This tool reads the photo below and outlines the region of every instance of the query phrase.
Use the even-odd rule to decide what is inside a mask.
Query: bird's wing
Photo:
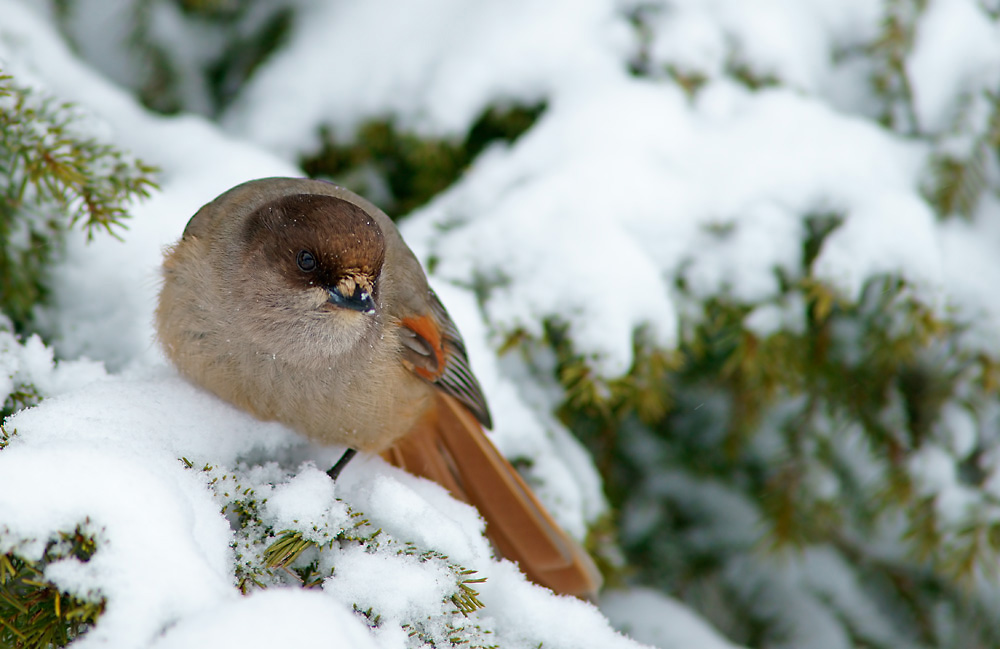
[[[410,432],[382,455],[390,462],[410,472],[441,484],[456,497],[474,505],[487,522],[487,533],[501,555],[517,563],[530,579],[559,593],[593,599],[601,585],[600,573],[585,550],[561,529],[517,472],[488,439],[482,427],[491,427],[491,419],[480,385],[471,370],[462,337],[438,297],[431,290],[429,294],[430,314],[402,318],[400,325],[404,364],[421,377],[439,388],[432,407]]]
[[[430,314],[407,317],[400,321],[400,337],[403,347],[403,360],[414,372],[463,404],[487,430],[492,427],[491,416],[479,383],[471,369],[463,339],[447,311],[434,292],[429,289]]]

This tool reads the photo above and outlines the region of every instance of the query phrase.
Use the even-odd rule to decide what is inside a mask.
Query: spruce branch
[[[212,491],[221,510],[229,519],[235,533],[233,545],[235,559],[234,581],[243,593],[278,585],[295,585],[305,588],[320,588],[336,571],[336,553],[331,553],[333,549],[361,548],[364,552],[415,557],[419,562],[439,564],[454,576],[454,587],[441,601],[452,611],[430,619],[405,621],[404,627],[427,646],[447,646],[444,638],[457,638],[456,644],[463,642],[472,647],[488,647],[479,640],[487,633],[471,616],[468,621],[456,622],[450,616],[469,617],[483,606],[474,585],[486,580],[442,554],[392,537],[370,522],[363,513],[340,501],[346,510],[346,519],[336,524],[316,523],[309,529],[273,529],[265,516],[267,497],[272,486],[253,481],[243,469],[232,470],[210,464],[199,467],[189,459],[179,458],[182,466],[202,473],[206,486]],[[376,607],[363,610],[355,605],[355,611],[372,627],[380,625],[381,615]]]
[[[106,600],[96,596],[81,596],[61,591],[43,576],[47,565],[69,558],[84,562],[89,561],[97,550],[97,542],[93,534],[88,532],[89,522],[84,522],[71,532],[61,532],[48,541],[41,559],[33,560],[22,557],[14,550],[0,556],[0,646],[15,649],[41,649],[51,647],[63,647],[82,635],[96,623],[104,610]],[[0,538],[9,535],[10,531],[1,531]]]
[[[351,139],[339,137],[329,128],[320,128],[320,135],[323,145],[320,151],[301,160],[302,167],[310,176],[332,178],[362,194],[376,198],[385,211],[394,217],[405,215],[426,202],[453,183],[459,176],[488,145],[495,142],[514,142],[533,125],[545,110],[545,103],[532,105],[490,106],[475,121],[464,138],[425,138],[409,132],[390,119],[372,120],[360,126]]]
[[[0,73],[0,309],[10,317],[19,332],[28,328],[32,308],[48,295],[48,267],[58,253],[66,230],[80,225],[90,240],[98,230],[117,237],[128,216],[127,208],[130,200],[147,197],[156,186],[153,180],[155,169],[85,131],[86,117],[81,110],[44,93],[16,84],[12,77]]]

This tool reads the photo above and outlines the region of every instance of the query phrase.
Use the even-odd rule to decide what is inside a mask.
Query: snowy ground
[[[33,381],[49,399],[7,422],[17,433],[0,456],[0,550],[36,555],[51,535],[82,523],[98,537],[99,551],[89,563],[61,561],[45,576],[72,593],[107,597],[107,613],[75,647],[306,646],[407,647],[414,627],[439,638],[457,624],[474,640],[506,647],[626,648],[640,645],[612,628],[663,649],[731,647],[687,609],[655,591],[610,592],[597,607],[532,587],[508,563],[493,561],[474,512],[431,485],[368,457],[355,462],[334,488],[320,473],[341,450],[316,448],[283,427],[256,421],[188,385],[168,366],[154,343],[151,323],[161,249],[177,238],[195,209],[234,184],[256,177],[302,174],[292,161],[315,146],[319,123],[347,132],[366,116],[390,114],[422,134],[460,133],[491,101],[546,101],[548,108],[534,128],[515,144],[488,149],[458,183],[408,219],[402,229],[419,257],[440,259],[432,280],[468,341],[472,360],[496,415],[496,441],[505,453],[533,458],[543,498],[569,532],[578,536],[606,508],[591,461],[509,365],[501,366],[493,352],[500,334],[520,327],[535,333],[543,317],[558,315],[570,325],[574,340],[607,377],[630,367],[634,328],[646,324],[661,346],[675,344],[681,304],[670,291],[681,276],[696,296],[723,294],[765,305],[753,322],[764,333],[787,325],[774,270],[799,271],[804,213],[838,211],[848,219],[825,243],[816,264],[818,274],[850,299],[876,273],[899,273],[929,307],[971,323],[965,344],[986,349],[1000,343],[999,219],[937,221],[919,192],[929,147],[874,126],[862,91],[869,70],[825,54],[869,41],[879,20],[872,1],[770,0],[751,10],[739,0],[667,2],[648,45],[649,59],[708,79],[695,99],[673,86],[630,75],[624,64],[638,49],[618,3],[598,0],[470,6],[459,1],[437,3],[437,20],[419,31],[422,7],[391,2],[299,3],[303,19],[289,44],[262,68],[219,126],[199,116],[157,117],[75,57],[33,3],[0,0],[0,67],[86,108],[104,137],[160,168],[160,192],[134,208],[125,240],[73,238],[58,274],[53,307],[42,315],[62,362],[36,339],[20,342],[0,332],[0,377]],[[385,536],[373,552],[338,546],[319,557],[320,566],[337,568],[321,589],[274,588],[242,598],[233,580],[241,540],[219,509],[233,498],[211,484],[225,475],[269,499],[260,517],[268,526],[320,535],[348,526],[348,510],[362,512]],[[1000,34],[983,27],[973,0],[933,1],[911,70],[919,120],[931,131],[956,118],[946,101],[959,87],[975,91],[1000,74]],[[407,545],[438,553],[488,579],[476,587],[486,608],[465,619],[446,604],[455,582],[447,560],[420,561],[400,551]],[[753,93],[721,75],[735,43],[757,74],[781,79],[787,87]],[[501,272],[507,281],[480,307],[462,284]],[[331,83],[303,83],[328,75],[331,61],[365,61],[365,65],[339,65]],[[383,616],[374,631],[351,611],[354,606]],[[995,214],[998,199],[987,196],[980,209]]]

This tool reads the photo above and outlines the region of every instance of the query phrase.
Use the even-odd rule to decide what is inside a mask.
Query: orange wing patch
[[[402,348],[401,361],[405,367],[447,394],[459,400],[484,427],[491,428],[492,420],[480,385],[470,367],[464,342],[453,321],[432,290],[428,294],[431,309],[429,314],[405,318],[400,321],[399,337]]]
[[[415,333],[418,341],[422,340],[427,345],[420,345],[422,349],[416,349],[413,345],[407,344],[409,348],[418,354],[409,356],[410,360],[407,364],[413,371],[426,380],[435,381],[441,374],[445,365],[445,360],[441,334],[437,325],[430,316],[408,317],[400,321],[401,326]],[[421,356],[427,357],[425,361]],[[404,344],[408,343],[404,339]]]

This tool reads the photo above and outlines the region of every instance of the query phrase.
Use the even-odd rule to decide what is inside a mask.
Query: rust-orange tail
[[[499,553],[518,564],[529,579],[558,593],[593,599],[603,580],[590,556],[558,526],[522,479],[486,436],[481,426],[452,396],[438,392],[436,407],[411,433],[383,454],[387,461],[414,474],[433,480],[446,488],[456,497],[475,506],[486,520],[486,531]]]

